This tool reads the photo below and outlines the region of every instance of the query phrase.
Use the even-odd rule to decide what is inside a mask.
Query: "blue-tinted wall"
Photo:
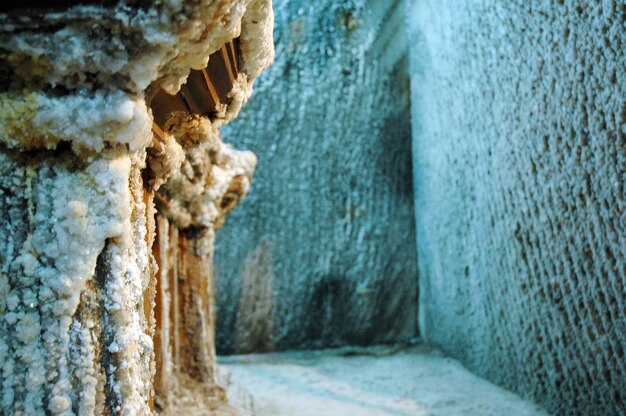
[[[244,203],[233,211],[219,234],[215,258],[218,307],[217,328],[218,350],[225,353],[356,344],[371,344],[410,338],[416,334],[417,273],[411,162],[411,136],[404,10],[400,2],[378,1],[275,1],[274,5],[276,16],[276,63],[256,82],[254,95],[237,118],[223,130],[224,140],[257,153],[259,162],[252,189]]]

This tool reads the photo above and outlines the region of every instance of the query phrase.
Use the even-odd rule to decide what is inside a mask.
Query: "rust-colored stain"
[[[229,95],[239,74],[239,40],[235,39],[228,42],[210,56],[207,67],[200,70],[191,70],[187,81],[176,95],[171,95],[160,89],[148,93],[146,99],[153,113],[154,119],[153,129],[156,135],[162,136],[165,130],[165,123],[171,118],[174,113],[181,112],[213,118],[226,106],[232,101]]]
[[[176,225],[172,224],[164,217],[157,215],[156,224],[156,237],[153,249],[153,255],[159,267],[156,286],[155,307],[156,330],[154,338],[156,365],[154,384],[158,405],[164,405],[168,400],[172,381],[187,377],[199,383],[215,384],[215,352],[213,290],[213,278],[210,255],[198,253],[196,246],[198,236],[189,236],[187,232],[179,230]]]

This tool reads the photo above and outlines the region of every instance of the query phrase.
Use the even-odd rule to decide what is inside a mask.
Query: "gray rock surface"
[[[551,413],[569,415],[626,415],[626,369],[624,355],[626,344],[626,199],[626,8],[623,1],[581,2],[413,0],[410,29],[417,237],[420,268],[420,330],[427,341],[434,342],[463,361],[472,371],[546,406]]]
[[[348,415],[373,416],[548,416],[543,409],[467,371],[458,361],[444,355],[439,351],[420,345],[406,350],[395,346],[340,349],[237,356],[222,359],[219,365],[230,372],[231,383],[251,390],[254,414],[258,416],[344,416]],[[229,390],[229,400],[237,394],[237,390]]]
[[[259,161],[251,192],[241,207],[236,208],[219,234],[215,258],[218,299],[218,350],[226,353],[351,344],[379,343],[415,336],[416,327],[417,274],[411,177],[411,136],[403,2],[350,0],[342,2],[330,1],[277,0],[274,5],[276,16],[276,63],[256,82],[254,95],[236,120],[223,130],[224,140],[257,153]]]

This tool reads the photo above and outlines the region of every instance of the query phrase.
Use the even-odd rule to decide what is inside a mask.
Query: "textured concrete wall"
[[[626,5],[617,1],[485,1],[415,0],[410,15],[411,74],[418,256],[420,261],[420,328],[427,340],[437,343],[464,361],[470,369],[527,397],[533,398],[555,414],[596,415],[626,414],[626,370],[624,355],[626,344],[626,188]]]
[[[242,206],[234,210],[220,234],[215,258],[218,299],[218,349],[225,352],[384,342],[414,336],[416,328],[417,271],[415,250],[410,148],[410,118],[405,35],[403,29],[404,10],[400,1],[324,1],[284,0],[275,2],[276,24],[276,62],[257,82],[254,95],[237,120],[224,129],[225,140],[257,153],[259,161],[252,190]]]

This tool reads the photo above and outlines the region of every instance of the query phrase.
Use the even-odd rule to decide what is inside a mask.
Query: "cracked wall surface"
[[[402,1],[318,1],[281,0],[275,2],[277,61],[258,81],[254,95],[238,119],[224,129],[224,138],[259,155],[255,184],[244,205],[233,211],[221,232],[216,253],[216,281],[218,297],[218,349],[225,353],[352,344],[370,344],[409,338],[416,334],[417,267],[415,253],[410,151],[410,131],[406,45],[403,27],[404,10]]]
[[[626,64],[626,8],[623,2],[535,1],[444,1],[413,1],[409,17],[414,151],[413,155],[418,254],[420,267],[420,329],[426,340],[435,343],[462,360],[474,372],[540,403],[556,415],[619,415],[625,413],[626,283]]]

